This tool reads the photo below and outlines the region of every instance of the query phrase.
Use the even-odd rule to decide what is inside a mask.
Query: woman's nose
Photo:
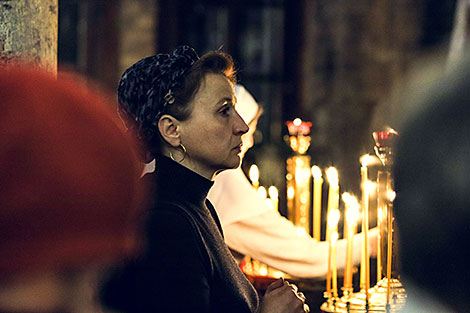
[[[244,121],[238,113],[239,112],[236,112],[234,126],[234,133],[241,136],[242,135],[248,132],[249,128],[249,127]]]

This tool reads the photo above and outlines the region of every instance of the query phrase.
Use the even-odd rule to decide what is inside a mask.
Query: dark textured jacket
[[[103,301],[111,307],[124,312],[192,312],[231,313],[257,312],[258,300],[256,292],[237,265],[224,242],[222,230],[216,213],[212,205],[206,198],[208,191],[214,183],[165,157],[158,157],[156,164],[156,170],[154,174],[144,176],[143,181],[155,185],[155,201],[152,205],[147,225],[147,244],[143,254],[123,268],[114,272],[103,290]]]

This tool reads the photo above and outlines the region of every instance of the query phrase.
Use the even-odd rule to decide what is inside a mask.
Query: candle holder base
[[[406,302],[406,294],[401,282],[397,279],[391,279],[390,284],[390,299],[388,304],[387,301],[387,293],[388,281],[385,277],[375,286],[368,290],[369,299],[366,299],[366,293],[364,289],[356,293],[350,293],[347,289],[342,298],[329,298],[321,307],[322,312],[329,313],[329,312],[360,313],[370,313],[374,312],[389,313],[399,312],[403,309]]]
[[[339,305],[341,302],[339,298],[335,297],[329,297],[327,301],[322,304],[320,308],[322,312],[329,312],[327,313],[334,312],[346,312],[342,310]]]

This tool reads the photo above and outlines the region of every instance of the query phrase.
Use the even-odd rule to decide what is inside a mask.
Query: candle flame
[[[331,240],[331,244],[333,247],[336,243],[338,239],[338,232],[334,231],[335,232],[332,232],[330,240]]]
[[[338,173],[335,167],[330,167],[326,170],[326,174],[329,184],[332,186],[337,187],[338,185]]]
[[[304,228],[299,226],[297,226],[296,229],[297,233],[299,236],[303,236],[307,235],[307,234]]]
[[[274,200],[277,200],[278,198],[278,191],[276,187],[274,186],[270,186],[268,189],[269,197]]]
[[[369,155],[370,154],[366,154],[362,156],[361,155],[360,161],[362,165],[362,167],[367,167],[369,164],[373,159],[374,158]]]
[[[315,179],[320,179],[322,177],[322,173],[320,168],[318,166],[314,165],[313,167],[312,165],[311,171],[312,175],[314,178]]]
[[[259,180],[259,171],[258,167],[254,164],[250,166],[249,172],[249,176],[252,183],[257,183]]]
[[[333,209],[335,210],[331,210],[331,211],[328,215],[328,227],[331,228],[335,228],[339,222],[340,214],[339,210]]]
[[[261,198],[266,199],[267,197],[267,192],[264,186],[260,186],[258,189],[258,194]]]
[[[394,201],[396,196],[396,192],[392,190],[390,190],[387,192],[387,196],[390,202],[393,202]]]
[[[274,204],[271,199],[266,198],[265,201],[266,205],[271,209],[274,209]]]
[[[359,215],[359,208],[360,206],[356,197],[346,192],[342,194],[342,199],[345,203],[347,207],[346,214],[346,219],[348,223],[355,223],[358,221]]]
[[[268,273],[268,271],[266,267],[265,266],[262,266],[261,268],[260,266],[259,273],[261,276],[266,276]]]
[[[298,127],[299,126],[302,124],[302,120],[300,118],[296,118],[293,120],[293,124]]]

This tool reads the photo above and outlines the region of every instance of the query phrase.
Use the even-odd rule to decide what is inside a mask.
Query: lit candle
[[[249,175],[250,181],[251,181],[254,188],[258,189],[259,185],[259,171],[258,167],[254,164],[250,167],[249,171]]]
[[[267,192],[265,187],[264,186],[260,186],[258,189],[258,195],[263,199],[267,199]]]
[[[368,291],[370,283],[369,262],[368,239],[368,229],[369,221],[368,223],[369,205],[369,193],[368,172],[368,168],[367,168],[370,156],[368,154],[361,157],[361,177],[362,199],[362,212],[363,214],[362,229],[364,236],[363,251],[362,255],[361,270],[361,289],[364,289],[366,296],[366,301],[368,301]]]
[[[338,209],[339,205],[339,191],[338,178],[338,174],[337,170],[333,167],[329,167],[326,171],[327,181],[328,179],[329,185],[328,197],[327,212],[327,217],[329,217],[329,214],[333,211]],[[330,229],[331,228],[327,227],[326,236],[326,241],[330,241]]]
[[[332,273],[332,295],[335,299],[336,298],[338,297],[337,286],[337,276],[336,255],[336,242],[338,238],[338,234],[337,231],[333,231],[331,235],[331,241],[330,239],[331,245],[331,252],[332,256],[331,259],[332,265],[331,263]]]
[[[270,186],[268,189],[269,196],[272,202],[273,207],[277,212],[278,208],[278,204],[279,200],[278,195],[278,191],[276,187],[274,186]]]
[[[326,278],[327,288],[327,294],[329,298],[332,296],[332,290],[331,286],[332,278],[332,256],[333,258],[332,251],[333,253],[331,242],[331,235],[336,232],[337,234],[337,227],[340,216],[340,214],[339,210],[334,209],[329,212],[329,213],[327,217],[327,232],[328,236],[329,236],[327,241],[329,245],[328,261],[327,280]]]
[[[321,227],[321,194],[323,181],[321,169],[316,165],[311,168],[311,172],[314,179],[313,184],[313,232],[314,238],[320,241]]]
[[[344,290],[349,296],[353,291],[352,279],[353,275],[352,270],[353,267],[352,262],[353,242],[353,238],[355,233],[357,221],[359,214],[359,205],[357,199],[353,196],[348,193],[343,193],[342,198],[344,202],[346,207],[345,216],[345,223],[347,243],[346,263],[344,277]]]
[[[379,282],[382,278],[382,259],[381,261],[382,256],[381,245],[381,232],[383,221],[383,209],[382,204],[379,200],[378,202],[377,211],[377,229],[379,230],[377,240],[377,282]],[[378,197],[382,196],[378,192]]]
[[[389,203],[388,204],[387,217],[388,225],[387,252],[387,279],[386,302],[386,306],[389,307],[390,305],[390,292],[391,280],[392,258],[392,246],[393,242],[392,241],[393,227],[392,222],[393,224],[393,211],[392,213],[393,206],[393,202],[396,196],[395,191],[389,191],[388,194]]]

